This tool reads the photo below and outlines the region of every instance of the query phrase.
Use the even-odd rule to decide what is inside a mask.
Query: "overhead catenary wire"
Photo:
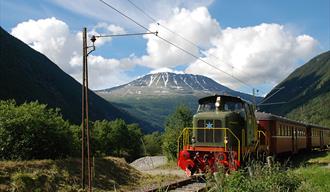
[[[254,87],[250,85],[241,80],[233,75],[229,74],[229,73],[224,71],[212,64],[197,56],[189,51],[162,37],[158,31],[158,33],[154,35],[156,36],[160,39],[169,44],[184,52],[189,55],[202,62],[225,74],[241,83],[242,84],[250,88],[252,88]],[[144,29],[148,32],[152,33],[149,29],[135,20],[124,13],[108,3],[103,0],[98,0],[121,15],[134,23]]]
[[[196,47],[199,49],[203,49],[202,48],[192,41],[186,38],[180,34],[172,30],[159,22],[153,17],[145,11],[130,0],[126,0],[131,4],[137,9],[141,12],[152,21],[157,24],[157,25],[174,34],[175,34],[186,41],[187,42]]]

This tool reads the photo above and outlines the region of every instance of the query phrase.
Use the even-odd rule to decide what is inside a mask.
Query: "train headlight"
[[[196,141],[195,137],[192,137],[191,141],[192,143],[196,143]]]
[[[225,144],[229,143],[228,142],[227,138],[225,138],[224,141]]]

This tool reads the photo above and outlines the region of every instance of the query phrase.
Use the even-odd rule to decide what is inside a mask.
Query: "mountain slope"
[[[315,57],[301,67],[297,69],[271,91],[266,97],[266,98],[274,93],[279,88],[284,87],[281,91],[268,99],[265,103],[288,102],[284,104],[278,105],[261,106],[261,110],[272,113],[289,117],[298,120],[307,121],[312,123],[330,126],[330,50]]]
[[[0,85],[0,99],[4,100],[9,99],[15,99],[18,103],[22,103],[26,101],[33,101],[37,100],[42,103],[48,104],[48,106],[60,108],[64,118],[69,120],[77,124],[81,124],[81,85],[70,76],[61,70],[57,65],[52,62],[45,56],[29,47],[29,46],[12,36],[0,27]],[[129,115],[124,111],[118,109],[91,91],[89,91],[89,96],[90,106],[89,111],[91,120],[122,118],[129,122],[137,122],[138,120]],[[148,126],[145,122],[139,122]]]
[[[107,100],[111,101],[114,105],[131,112],[134,116],[138,116],[153,125],[157,130],[163,130],[165,121],[168,115],[173,112],[178,105],[185,104],[191,108],[194,112],[198,106],[198,99],[202,97],[216,94],[225,94],[237,96],[252,101],[254,100],[254,96],[232,90],[222,85],[207,77],[199,75],[169,73],[165,72],[163,73],[149,74],[133,81],[127,84],[112,88],[95,92]],[[256,100],[260,101],[261,97],[257,97]]]

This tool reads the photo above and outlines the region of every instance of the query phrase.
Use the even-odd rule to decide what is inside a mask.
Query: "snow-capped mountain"
[[[151,96],[172,95],[187,95],[185,94],[194,95],[202,95],[223,94],[227,94],[241,97],[248,100],[252,100],[252,96],[250,95],[232,90],[222,85],[207,77],[201,75],[185,74],[179,74],[167,72],[161,72],[163,73],[149,74],[144,76],[129,83],[117,87],[96,91],[102,95],[109,94],[112,96],[116,96],[123,97],[136,95],[134,96],[145,95]]]
[[[112,104],[129,112],[138,118],[142,119],[149,123],[153,128],[153,130],[164,131],[164,124],[169,114],[173,112],[178,105],[184,104],[190,108],[194,113],[198,106],[198,99],[202,97],[217,94],[226,94],[240,97],[252,101],[254,100],[252,95],[239,92],[232,90],[224,86],[205,76],[188,74],[179,74],[164,72],[163,73],[149,74],[143,77],[137,79],[129,83],[116,87],[98,91],[96,93],[112,103]],[[261,98],[257,96],[256,101],[260,101]]]

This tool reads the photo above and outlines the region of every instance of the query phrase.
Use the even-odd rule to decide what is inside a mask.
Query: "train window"
[[[288,135],[291,136],[291,132],[292,126],[290,126],[288,130]]]
[[[215,120],[215,128],[220,128],[221,126],[221,121],[219,120]]]
[[[204,120],[198,120],[197,125],[197,127],[204,127]]]
[[[285,129],[285,134],[287,137],[288,133],[288,126],[286,126]]]

